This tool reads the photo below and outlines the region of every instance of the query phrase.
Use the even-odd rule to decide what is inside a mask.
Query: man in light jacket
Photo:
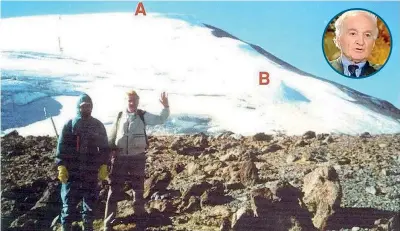
[[[129,181],[129,186],[134,190],[134,196],[133,206],[135,216],[143,216],[146,212],[144,208],[145,201],[143,197],[145,174],[146,154],[146,150],[148,146],[146,131],[146,125],[151,125],[164,124],[170,113],[168,99],[164,91],[161,95],[160,102],[164,107],[159,116],[138,109],[139,101],[139,95],[133,90],[127,92],[125,98],[127,106],[125,110],[119,113],[113,124],[109,137],[109,144],[111,149],[114,150],[112,154],[112,166],[109,177],[110,179],[110,185],[105,212],[104,229],[106,231],[112,230],[115,220],[117,209],[117,202],[124,197],[124,185],[125,181]]]

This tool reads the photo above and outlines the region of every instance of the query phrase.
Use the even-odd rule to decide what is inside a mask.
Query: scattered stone
[[[377,219],[379,220],[375,220],[374,225],[378,225],[381,224],[381,219]]]
[[[252,137],[253,141],[264,141],[268,142],[272,140],[273,138],[273,136],[272,135],[268,135],[264,133],[258,133],[256,134]]]
[[[335,140],[330,136],[326,137],[322,142],[322,144],[325,144],[326,145],[331,143]]]
[[[186,166],[188,175],[191,176],[195,173],[196,173],[196,171],[200,169],[200,165],[198,163],[192,162],[190,163]]]
[[[350,230],[353,231],[358,231],[362,228],[358,227],[354,227]]]
[[[238,146],[238,143],[228,142],[230,143],[223,144],[220,149],[221,151],[225,151],[234,147]]]
[[[253,217],[253,211],[249,208],[245,206],[240,208],[239,208],[237,212],[233,214],[232,218],[232,222],[231,227],[233,230],[251,230],[252,226],[251,221]]]
[[[233,134],[229,136],[236,140],[240,140],[244,138],[242,135],[238,134]]]
[[[223,162],[215,162],[217,163],[207,165],[204,167],[204,171],[207,175],[212,176],[214,176],[217,171],[222,168],[226,166],[227,165]]]
[[[342,167],[339,165],[334,165],[333,167],[337,172],[341,171]]]
[[[365,132],[361,134],[360,137],[361,138],[371,138],[372,137],[370,133],[369,132]]]
[[[134,209],[133,211],[132,201],[130,200],[122,200],[117,203],[117,213],[116,217],[119,218],[124,218],[135,215],[134,214]]]
[[[323,133],[319,134],[317,134],[317,140],[324,140],[327,136],[328,138],[329,134]]]
[[[270,145],[262,151],[265,153],[272,153],[282,149],[284,148],[278,144],[272,144]]]
[[[385,143],[380,143],[379,146],[381,148],[386,148],[388,145]]]
[[[203,154],[212,154],[218,152],[218,150],[212,147],[207,147],[206,149],[205,147]],[[206,156],[209,157],[209,155]]]
[[[170,200],[154,200],[149,202],[149,208],[151,209],[155,209],[162,213],[174,213],[176,210],[177,209]]]
[[[185,212],[186,213],[191,213],[198,210],[201,210],[200,201],[199,197],[193,196],[191,196],[188,201],[187,206],[185,206],[181,209],[179,209],[180,214],[181,213]],[[184,206],[187,203],[183,203]]]
[[[312,156],[310,152],[304,152],[306,153],[302,153],[302,155],[301,159],[304,161],[311,161],[312,160]]]
[[[246,161],[250,161],[254,162],[257,161],[257,157],[260,153],[253,149],[250,149],[245,152],[240,156],[239,156],[238,160],[241,162]]]
[[[270,208],[273,202],[273,198],[274,198],[273,194],[269,188],[259,188],[261,189],[256,189],[252,191],[250,196],[251,200],[251,206],[255,216],[259,218],[259,213]]]
[[[171,173],[173,177],[177,176],[177,175],[183,171],[184,171],[184,170],[186,166],[182,163],[174,163],[174,165],[173,165]]]
[[[228,152],[228,153],[224,155],[219,158],[220,161],[234,161],[238,160],[237,156],[234,155],[233,152]]]
[[[290,154],[289,154],[286,159],[286,163],[289,164],[293,163],[294,162],[299,159],[296,155]]]
[[[295,143],[295,147],[303,147],[309,144],[307,143],[303,140],[301,140],[303,139],[299,140]]]
[[[201,201],[200,203],[202,208],[206,205],[217,205],[223,203],[224,203],[224,187],[223,183],[219,181],[216,181],[212,183],[212,187],[211,188],[206,190],[201,196]]]
[[[342,165],[346,165],[351,163],[351,160],[349,158],[343,157],[342,158],[338,160],[338,164]]]
[[[202,148],[206,148],[209,147],[208,139],[206,138],[208,138],[204,133],[200,133],[196,139],[194,141],[194,145]]]
[[[377,191],[375,187],[373,186],[368,186],[370,187],[366,187],[366,192],[367,192],[373,195],[376,195]]]
[[[164,192],[168,186],[171,181],[172,177],[171,173],[169,171],[165,171],[163,172],[154,174],[149,178],[145,180],[144,187],[144,198],[148,198],[153,194],[158,191],[159,192]]]
[[[178,137],[171,143],[170,148],[171,149],[176,151],[179,150],[183,145],[183,143],[184,141],[182,137]]]
[[[197,183],[191,184],[188,188],[183,190],[182,196],[182,200],[187,201],[191,196],[200,197],[206,190],[211,188],[212,186],[213,185],[207,182],[200,182],[202,183]]]
[[[388,229],[386,230],[400,230],[400,215],[398,214],[394,216],[389,219],[388,224],[387,223]]]
[[[239,171],[240,183],[241,181],[244,185],[249,186],[254,185],[258,180],[258,170],[255,165],[252,161],[248,161],[243,163]]]
[[[227,206],[223,205],[217,205],[212,207],[211,206],[209,216],[213,217],[230,218],[232,214],[230,210]]]
[[[237,190],[247,188],[240,182],[229,182],[225,184],[225,188],[228,190]]]
[[[311,139],[316,138],[316,133],[313,131],[307,131],[307,132],[303,134],[303,138],[306,139]]]
[[[225,218],[227,217],[223,218],[222,223],[221,221],[221,225],[219,229],[221,231],[230,231],[231,226],[231,222],[230,222],[229,218]]]

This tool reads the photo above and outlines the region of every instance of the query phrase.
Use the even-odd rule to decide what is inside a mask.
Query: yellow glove
[[[66,183],[68,179],[68,172],[65,166],[61,165],[62,166],[58,166],[58,178],[62,183]]]
[[[98,176],[99,180],[103,181],[104,180],[108,177],[108,169],[107,165],[103,164],[105,165],[101,165],[99,169]]]

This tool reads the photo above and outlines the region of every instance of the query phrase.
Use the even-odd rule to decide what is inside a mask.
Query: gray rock
[[[373,195],[376,195],[377,191],[377,189],[373,186],[368,186],[370,187],[366,187],[366,192],[367,192]]]
[[[238,157],[231,152],[228,152],[228,153],[224,155],[219,158],[220,161],[234,161],[238,159]]]
[[[295,147],[303,147],[307,145],[308,145],[308,143],[301,139],[302,140],[298,140],[295,144]]]
[[[330,136],[326,137],[322,142],[322,144],[329,144],[333,142],[335,140]]]
[[[222,231],[230,231],[231,223],[229,219],[230,218],[223,218],[223,219],[220,226],[219,230]]]
[[[146,179],[144,185],[144,198],[148,198],[156,192],[164,192],[170,183],[172,179],[172,174],[168,171],[163,171],[165,172],[157,173],[153,174],[150,178]]]
[[[386,148],[388,145],[385,143],[380,143],[379,146],[381,148]]]
[[[284,148],[278,144],[272,144],[270,145],[266,148],[263,149],[263,152],[266,153],[270,153],[275,152]]]
[[[240,182],[229,182],[225,184],[225,188],[228,190],[236,190],[243,189],[246,187]]]
[[[166,213],[174,213],[176,210],[177,209],[170,200],[154,200],[149,202],[149,208],[151,209],[155,209],[159,211],[159,212]]]
[[[296,155],[290,154],[289,154],[286,159],[286,163],[289,164],[294,162],[299,159]]]
[[[251,230],[252,225],[250,221],[252,220],[253,216],[253,211],[249,208],[245,206],[240,208],[239,208],[237,212],[232,215],[232,221],[231,228],[234,230]]]
[[[361,134],[360,137],[363,138],[371,138],[372,137],[370,133],[369,132],[365,132]]]
[[[273,138],[273,136],[272,135],[268,135],[264,133],[259,133],[255,134],[252,138],[253,141],[264,141],[268,142],[272,140]]]
[[[311,139],[316,138],[316,133],[313,131],[307,131],[307,132],[303,134],[303,138],[306,139]]]
[[[242,135],[238,134],[233,134],[229,136],[236,140],[240,140],[244,138]]]
[[[346,165],[351,163],[351,160],[349,158],[343,157],[342,158],[338,160],[338,164],[342,165]]]

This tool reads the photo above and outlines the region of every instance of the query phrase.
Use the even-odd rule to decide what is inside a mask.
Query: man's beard
[[[81,112],[81,116],[82,118],[86,118],[90,117],[91,113],[92,112]]]

